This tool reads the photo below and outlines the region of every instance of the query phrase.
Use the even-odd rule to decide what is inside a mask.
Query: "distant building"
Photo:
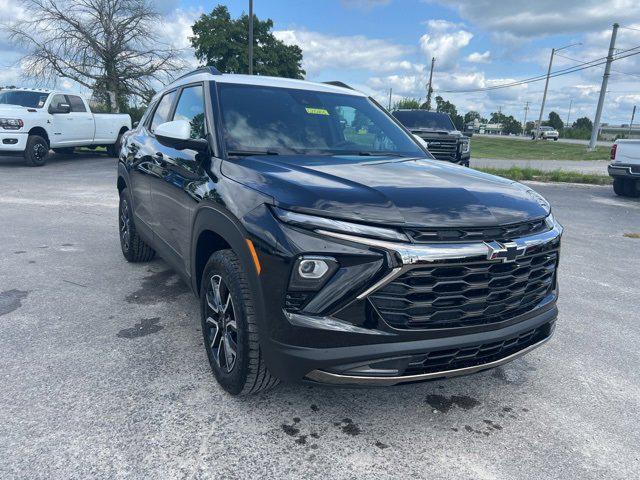
[[[472,131],[475,133],[495,135],[503,135],[503,127],[501,123],[483,123],[476,119],[472,122],[468,123],[466,126],[466,131]]]

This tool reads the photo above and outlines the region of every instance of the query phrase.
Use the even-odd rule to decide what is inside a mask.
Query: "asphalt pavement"
[[[197,300],[160,259],[147,264],[128,264],[121,256],[118,240],[115,159],[97,156],[56,156],[43,168],[26,168],[19,159],[0,158],[0,479],[179,478],[284,478],[575,479],[636,479],[640,470],[640,337],[639,306],[640,239],[623,236],[640,232],[640,200],[616,198],[610,187],[549,184],[530,184],[552,203],[556,216],[566,227],[560,267],[560,313],[554,338],[543,347],[501,368],[471,376],[392,388],[338,389],[304,385],[283,385],[261,396],[234,399],[223,392],[212,378],[202,343]]]

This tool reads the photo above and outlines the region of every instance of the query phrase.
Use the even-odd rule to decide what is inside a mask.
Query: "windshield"
[[[329,155],[350,154],[371,155],[388,153],[403,156],[423,156],[427,155],[415,143],[389,116],[366,97],[295,89],[250,85],[228,84],[218,84],[224,140],[228,152],[253,152],[283,154],[295,153]]]
[[[27,91],[7,90],[5,91],[0,91],[0,104],[5,104],[16,105],[31,108],[43,108],[49,94],[41,92]]]
[[[435,112],[415,110],[411,110],[403,111],[399,110],[392,113],[406,128],[413,129],[421,128],[430,129],[445,130],[449,131],[456,130],[448,114]]]

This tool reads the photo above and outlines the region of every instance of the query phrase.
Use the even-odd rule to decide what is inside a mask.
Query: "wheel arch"
[[[37,135],[45,139],[48,145],[51,146],[51,144],[49,136],[47,132],[43,127],[37,126],[38,127],[33,127],[29,130],[28,135]]]

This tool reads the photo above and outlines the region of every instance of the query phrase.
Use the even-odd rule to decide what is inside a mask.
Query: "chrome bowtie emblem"
[[[521,246],[514,242],[508,242],[502,243],[495,241],[491,242],[484,242],[488,248],[487,259],[492,260],[500,260],[503,262],[513,262],[519,257],[525,254],[526,250],[526,246]]]

